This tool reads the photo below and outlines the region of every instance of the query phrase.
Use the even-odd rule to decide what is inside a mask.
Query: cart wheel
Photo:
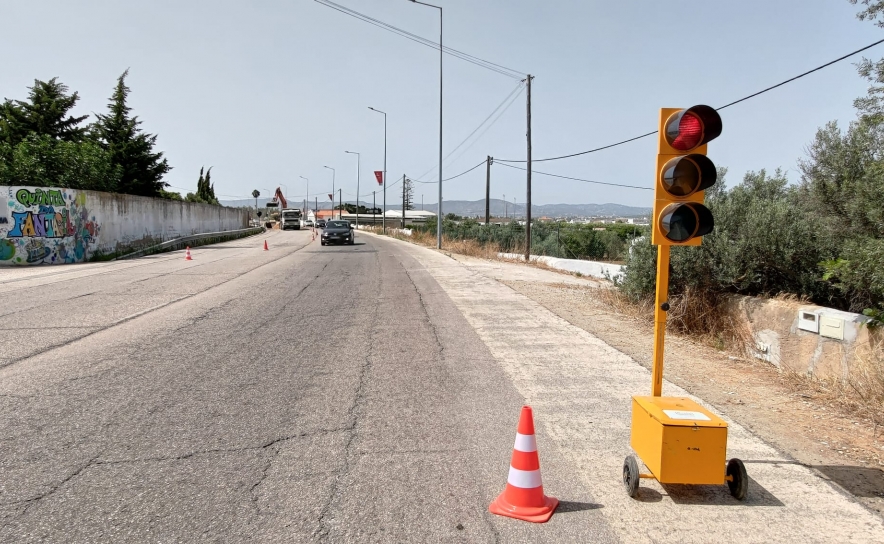
[[[744,500],[747,494],[748,488],[748,476],[743,462],[737,458],[733,458],[727,463],[726,475],[733,478],[727,482],[731,495],[738,500]]]
[[[623,467],[623,481],[627,494],[631,497],[635,497],[639,486],[640,476],[637,462],[633,455],[628,455],[625,460]]]

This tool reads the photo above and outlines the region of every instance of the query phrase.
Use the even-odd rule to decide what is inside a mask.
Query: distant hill
[[[644,217],[651,213],[651,207],[635,207],[609,203],[604,204],[549,204],[532,206],[532,216],[537,217],[547,216],[552,217]],[[478,216],[483,217],[485,212],[485,200],[472,201],[452,200],[443,202],[443,212],[464,216]],[[505,206],[503,199],[491,199],[490,206],[490,211],[493,216],[504,216]],[[221,205],[236,207],[248,206],[252,207],[256,204],[254,199],[243,200],[221,201]],[[516,212],[519,216],[525,214],[525,204],[516,204]],[[388,195],[388,210],[399,210],[402,206],[391,202]],[[424,203],[424,209],[430,211],[436,211],[436,203]],[[506,202],[506,213],[511,216],[513,212],[513,202]],[[320,209],[329,209],[331,203],[327,200],[319,203]],[[262,207],[271,199],[267,198],[258,198],[258,207]],[[371,201],[361,200],[362,205],[371,206]],[[303,201],[297,203],[291,201],[289,205],[303,205]],[[420,210],[420,203],[415,207]],[[381,202],[377,201],[379,207]]]

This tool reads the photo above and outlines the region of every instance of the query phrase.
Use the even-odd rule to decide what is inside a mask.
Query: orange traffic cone
[[[264,242],[264,251],[268,251],[269,250],[268,245],[266,239]]]
[[[186,247],[185,260],[187,261],[191,261],[192,259],[190,250],[189,246]]]
[[[506,488],[489,507],[491,513],[531,522],[539,523],[548,522],[559,502],[557,499],[545,496],[543,491],[539,461],[536,444],[532,410],[529,406],[523,406],[521,412]]]

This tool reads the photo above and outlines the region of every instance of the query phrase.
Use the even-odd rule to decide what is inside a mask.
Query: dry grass
[[[884,427],[884,335],[879,331],[871,331],[870,348],[855,353],[847,378],[831,379],[821,378],[787,369],[783,370],[783,380],[794,392],[812,397],[819,401],[838,406],[855,416],[868,420],[873,425],[873,435],[877,438],[880,427]]]
[[[459,239],[453,238],[443,235],[443,246],[446,252],[488,259],[497,259],[497,255],[500,251],[497,244],[484,244],[472,239]],[[410,236],[396,230],[391,231],[388,227],[388,234],[392,237],[426,247],[435,247],[437,242],[437,238],[435,233],[413,230]]]

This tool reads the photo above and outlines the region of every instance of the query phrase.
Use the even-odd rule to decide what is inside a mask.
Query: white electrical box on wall
[[[840,318],[827,316],[820,316],[819,323],[819,334],[824,337],[840,340],[844,340],[844,320]]]
[[[815,333],[820,333],[820,316],[818,312],[812,311],[798,311],[798,329]]]

